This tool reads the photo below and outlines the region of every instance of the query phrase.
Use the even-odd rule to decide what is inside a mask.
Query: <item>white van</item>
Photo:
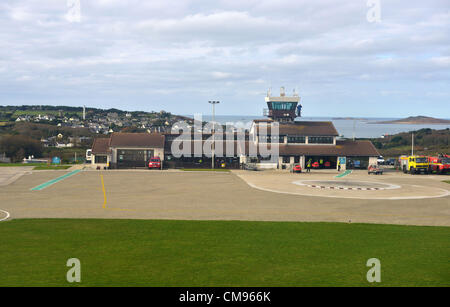
[[[87,149],[86,152],[86,162],[89,163],[91,162],[92,158],[92,149]]]

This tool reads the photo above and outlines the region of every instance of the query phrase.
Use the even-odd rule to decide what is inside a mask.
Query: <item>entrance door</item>
[[[118,152],[117,163],[117,167],[120,168],[127,168],[146,167],[146,163],[147,161],[144,150],[122,150],[120,149],[116,152]]]

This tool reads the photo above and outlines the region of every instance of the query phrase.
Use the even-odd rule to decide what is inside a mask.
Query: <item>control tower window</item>
[[[294,110],[295,108],[297,103],[293,102],[272,102],[272,109],[275,110]]]

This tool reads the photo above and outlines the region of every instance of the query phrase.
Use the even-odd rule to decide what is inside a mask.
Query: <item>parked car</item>
[[[369,175],[372,174],[377,174],[375,175],[383,174],[383,170],[381,169],[376,165],[369,165],[368,169],[368,173]]]
[[[383,156],[379,156],[377,159],[377,163],[380,165],[383,165],[385,162],[385,160]]]
[[[315,161],[317,162],[312,163],[312,167],[315,168],[319,168],[320,164],[319,166],[319,162]]]
[[[152,157],[149,162],[148,164],[148,168],[151,169],[161,169],[161,159],[158,157]]]
[[[385,165],[394,166],[396,161],[396,159],[391,158],[385,161]]]
[[[258,169],[256,163],[251,163],[252,162],[248,163],[244,163],[243,165],[243,169],[245,170],[254,171],[258,171]]]
[[[300,164],[294,164],[291,169],[290,171],[293,173],[300,173],[302,172],[302,168]]]

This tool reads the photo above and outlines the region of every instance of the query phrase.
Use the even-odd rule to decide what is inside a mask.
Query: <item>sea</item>
[[[383,136],[396,134],[398,133],[416,131],[421,129],[428,128],[439,130],[450,128],[450,124],[425,124],[421,125],[411,124],[376,124],[376,122],[385,121],[396,120],[401,118],[367,118],[349,119],[326,117],[303,117],[296,120],[299,121],[332,121],[336,129],[341,137],[350,138],[354,137],[359,138],[378,138]],[[227,115],[215,115],[215,121],[224,124],[239,124],[236,126],[241,126],[250,127],[251,123],[254,119],[265,119],[261,116],[249,116],[245,115],[241,116]],[[203,115],[203,121],[211,121],[212,117],[209,115]],[[192,115],[188,115],[186,116],[193,117]]]

